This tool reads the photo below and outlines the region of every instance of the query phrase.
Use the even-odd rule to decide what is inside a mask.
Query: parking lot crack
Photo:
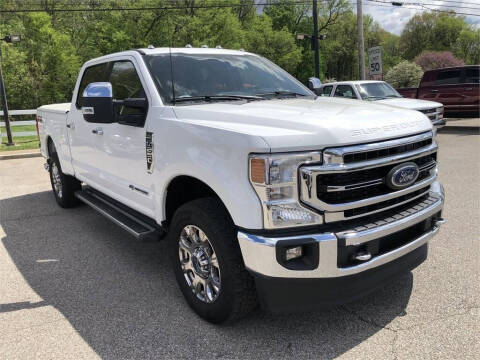
[[[373,320],[369,319],[367,319],[363,317],[354,311],[350,310],[344,306],[341,307],[347,312],[354,316],[361,321],[377,328],[381,329],[385,329],[393,332],[397,332],[397,329],[394,329],[386,325],[382,325],[378,323]]]

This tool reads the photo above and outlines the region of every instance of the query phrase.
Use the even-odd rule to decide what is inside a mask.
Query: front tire
[[[49,171],[52,188],[56,201],[61,207],[66,208],[70,208],[76,206],[78,202],[74,195],[76,191],[81,189],[81,182],[71,176],[64,174],[62,171],[58,156],[55,150],[51,149],[50,153],[49,164]]]
[[[235,227],[224,206],[219,200],[212,198],[205,198],[192,201],[181,206],[176,212],[172,221],[169,236],[170,254],[176,279],[181,291],[191,308],[200,316],[206,320],[213,323],[231,322],[243,317],[253,311],[257,306],[257,301],[254,280],[245,268],[237,240]]]

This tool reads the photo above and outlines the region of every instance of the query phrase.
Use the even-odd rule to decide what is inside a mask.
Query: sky
[[[423,11],[411,7],[398,7],[390,5],[387,0],[374,0],[376,1],[363,0],[363,10],[364,14],[369,14],[386,30],[395,34],[399,35],[408,21],[412,17],[417,13],[422,13]],[[453,10],[457,12],[461,12],[473,14],[478,14],[479,16],[465,16],[467,22],[480,29],[480,0],[448,0],[444,1],[440,0],[395,0],[405,3],[422,3],[432,9],[445,10]],[[389,4],[382,5],[378,2],[383,1]],[[356,9],[356,4],[352,6]],[[436,4],[436,6],[430,4]]]

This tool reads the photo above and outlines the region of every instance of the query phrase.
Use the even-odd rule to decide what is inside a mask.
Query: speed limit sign
[[[369,65],[369,74],[372,75],[381,75],[382,73],[382,55],[381,46],[377,46],[368,49]]]

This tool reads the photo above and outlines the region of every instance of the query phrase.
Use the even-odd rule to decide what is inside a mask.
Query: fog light
[[[286,261],[287,261],[301,257],[302,257],[303,253],[303,250],[301,246],[296,246],[298,247],[291,248],[286,250],[285,255],[285,257]]]

